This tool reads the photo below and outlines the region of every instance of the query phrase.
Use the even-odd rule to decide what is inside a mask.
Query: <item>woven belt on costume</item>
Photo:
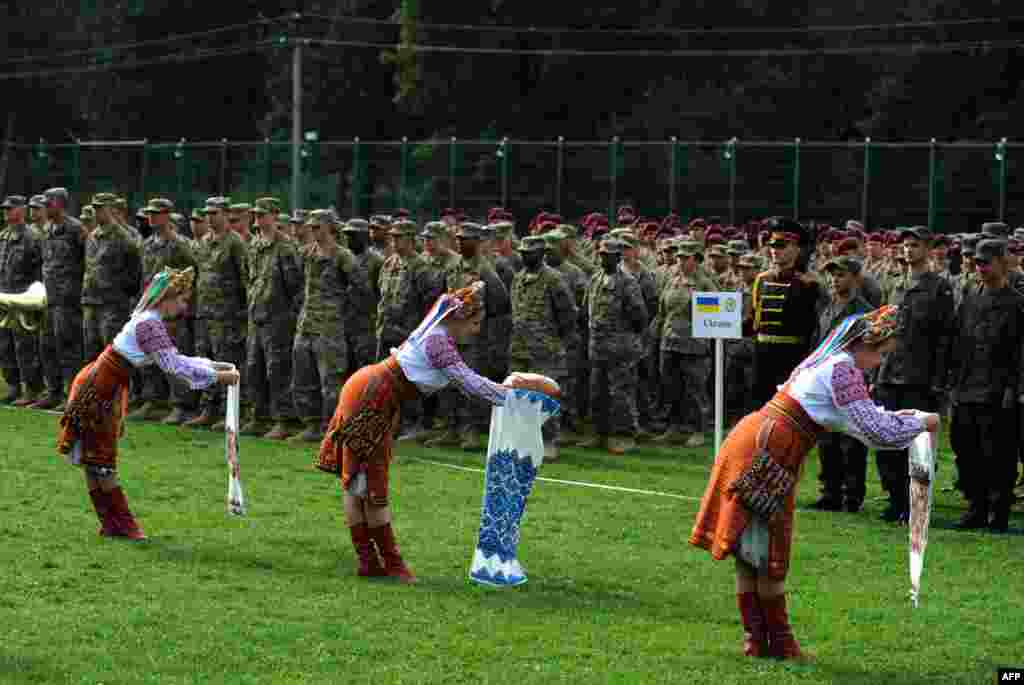
[[[765,334],[757,334],[757,342],[775,344],[802,344],[806,341],[803,337],[797,336],[789,336]]]
[[[800,431],[808,441],[812,443],[816,441],[819,434],[824,430],[810,418],[798,402],[787,394],[779,392],[763,406],[763,410],[770,415],[785,420]]]
[[[97,359],[97,363],[110,366],[113,371],[120,377],[130,376],[132,369],[130,362],[123,356],[114,349],[112,345],[108,345]]]
[[[416,398],[419,392],[415,385],[406,377],[400,365],[394,355],[390,355],[383,363],[392,375],[396,383],[396,392],[401,400],[406,401]]]

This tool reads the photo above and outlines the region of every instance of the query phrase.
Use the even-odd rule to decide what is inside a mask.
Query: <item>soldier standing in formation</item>
[[[561,386],[567,380],[569,369],[566,353],[577,337],[578,314],[576,304],[565,280],[558,271],[544,263],[546,241],[540,237],[532,236],[523,239],[520,249],[523,267],[514,277],[511,289],[512,324],[510,339],[510,370],[539,373],[555,380]],[[559,458],[560,423],[557,417],[546,422],[542,429],[545,448],[545,461],[555,461]]]
[[[0,293],[11,294],[22,294],[35,282],[41,280],[42,252],[38,235],[25,224],[26,199],[22,196],[8,196],[0,206],[4,211],[6,227],[0,232]],[[38,331],[24,330],[15,316],[10,314],[11,326],[7,328],[0,328],[0,365],[8,390],[2,401],[6,404],[14,403],[18,406],[26,406],[34,401],[42,390],[42,374],[38,352]],[[24,382],[24,393],[20,391]]]
[[[292,418],[292,399],[288,390],[292,377],[292,350],[296,326],[296,314],[302,307],[304,286],[302,265],[294,242],[285,237],[279,228],[278,219],[280,204],[276,198],[261,198],[255,201],[253,211],[257,219],[260,234],[250,243],[249,256],[248,320],[246,366],[247,387],[253,408],[252,418],[239,429],[245,435],[262,435],[269,421],[274,425],[264,434],[264,438],[280,440],[289,436],[286,422]]]
[[[364,219],[352,219],[342,229],[347,246],[353,257],[353,261],[344,316],[344,326],[349,352],[349,368],[351,372],[374,362],[377,348],[376,329],[376,316],[381,295],[380,286],[380,275],[384,260],[379,254],[369,248],[369,225]]]
[[[620,268],[624,244],[616,240],[609,239],[602,242],[599,251],[601,270],[591,281],[584,304],[584,312],[589,330],[590,388],[591,407],[595,436],[580,443],[579,447],[604,447],[614,454],[623,454],[634,448],[638,425],[636,403],[637,363],[642,332],[648,323],[646,308],[637,280]]]
[[[657,374],[652,372],[651,367],[650,331],[657,313],[659,296],[654,276],[641,262],[640,257],[639,241],[635,236],[632,229],[615,229],[611,234],[611,238],[619,240],[624,244],[622,264],[620,268],[634,277],[639,285],[649,319],[641,335],[637,366],[638,378],[636,404],[641,428],[636,438],[645,440],[649,438],[653,426],[651,422],[651,408],[657,398],[651,396]]]

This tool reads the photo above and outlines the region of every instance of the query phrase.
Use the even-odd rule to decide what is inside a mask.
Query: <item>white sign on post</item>
[[[717,455],[721,446],[724,421],[724,339],[742,339],[742,316],[743,312],[741,292],[694,292],[692,302],[692,335],[696,338],[715,338],[715,454]]]

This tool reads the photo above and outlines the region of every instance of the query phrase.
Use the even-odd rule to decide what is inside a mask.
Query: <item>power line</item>
[[[185,63],[213,58],[240,55],[259,51],[277,44],[272,39],[247,44],[223,48],[205,49],[190,53],[181,52],[150,59],[129,61],[115,64],[102,64],[42,70],[0,73],[0,81],[19,80],[33,78],[44,78],[53,76],[81,74],[133,69],[152,65]]]
[[[974,25],[989,25],[1022,20],[1024,17],[991,17],[970,19],[847,25],[818,25],[787,27],[702,27],[623,29],[602,27],[588,28],[482,25],[416,22],[417,28],[442,30],[528,34],[534,35],[543,34],[562,35],[566,34],[587,35],[665,35],[726,34],[758,33],[765,34],[879,31],[915,28],[938,28]],[[326,20],[332,22],[359,25],[401,26],[398,21],[348,16],[334,16],[318,14],[304,14],[301,18]]]
[[[953,52],[978,49],[993,50],[1015,49],[1024,46],[1024,41],[1018,40],[929,43],[876,44],[853,47],[775,48],[736,49],[632,50],[529,49],[445,46],[439,45],[406,45],[357,41],[341,41],[326,39],[301,39],[308,45],[389,50],[411,50],[418,53],[482,54],[514,56],[575,57],[596,57],[619,58],[633,57],[656,58],[698,58],[721,57],[755,58],[887,54],[911,54]]]
[[[262,18],[243,23],[225,26],[208,30],[184,34],[179,34],[162,38],[72,51],[68,52],[9,59],[2,61],[0,65],[42,62],[67,58],[102,54],[132,49],[177,43],[182,41],[203,38],[260,25],[272,24],[292,19],[292,17],[285,16],[274,19]]]

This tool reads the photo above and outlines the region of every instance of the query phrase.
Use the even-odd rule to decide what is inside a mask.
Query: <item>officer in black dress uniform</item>
[[[754,339],[754,400],[757,405],[765,403],[775,394],[778,386],[784,384],[794,369],[811,351],[818,320],[817,313],[824,300],[824,291],[820,282],[813,276],[806,272],[801,252],[808,242],[808,234],[805,228],[792,219],[773,217],[767,221],[771,259],[771,269],[758,275],[752,290],[753,314],[752,332]]]

